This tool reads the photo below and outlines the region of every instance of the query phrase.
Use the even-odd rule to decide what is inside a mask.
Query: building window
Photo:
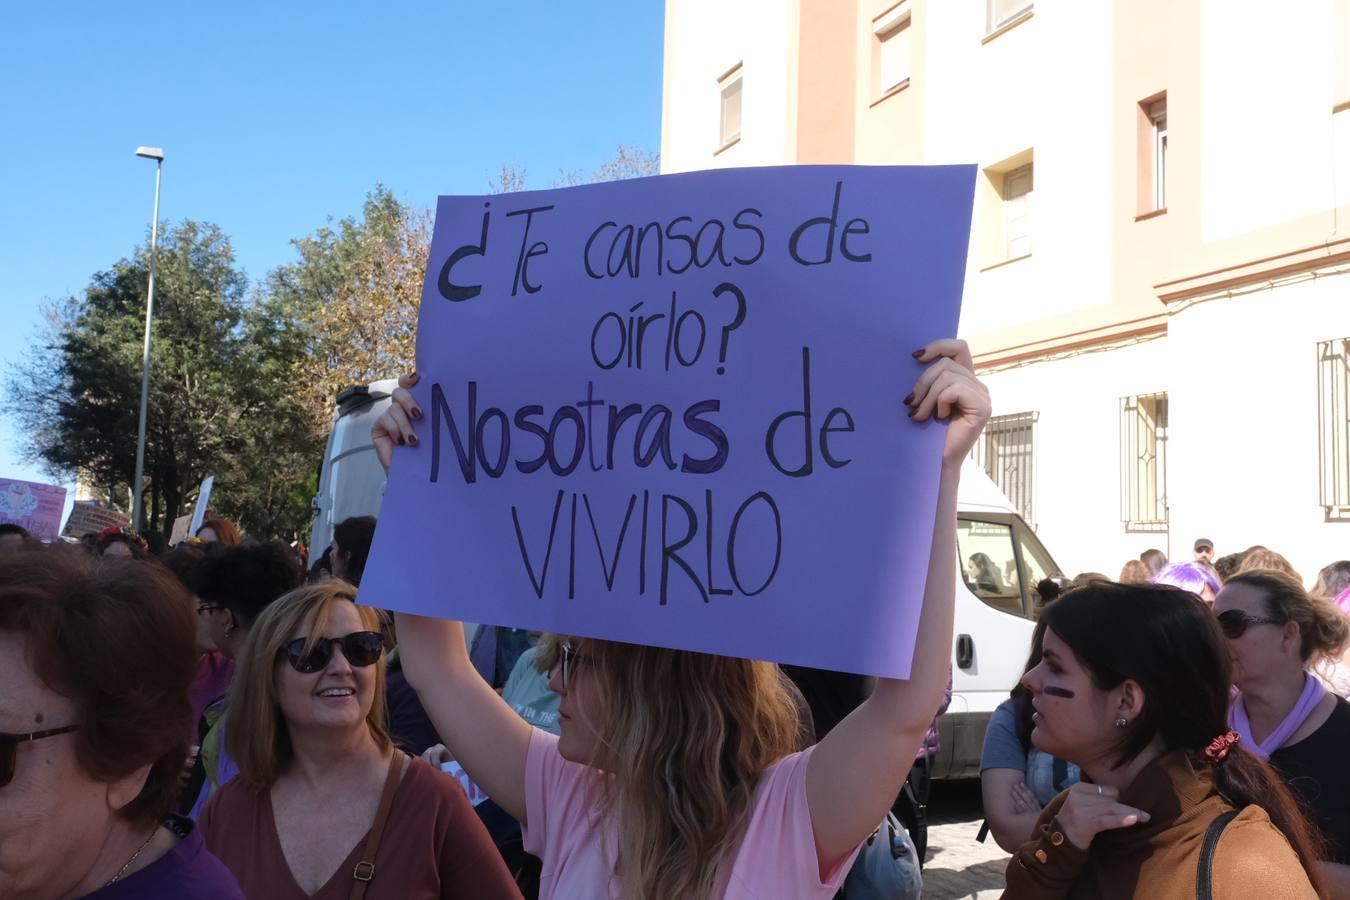
[[[1037,527],[1034,512],[1034,464],[1033,451],[1035,426],[1038,416],[1035,411],[994,417],[988,421],[981,439],[972,450],[974,460],[998,486],[1023,518],[1033,528]]]
[[[986,33],[992,33],[1005,26],[1032,10],[1034,3],[1027,0],[986,0],[987,6],[987,22]]]
[[[742,65],[738,64],[719,80],[720,96],[720,115],[719,148],[724,148],[738,141],[741,135],[743,74]]]
[[[1166,190],[1168,133],[1167,128],[1167,104],[1165,97],[1150,104],[1148,114],[1151,127],[1152,163],[1151,169],[1152,177],[1152,209],[1162,210],[1167,208]]]
[[[1167,465],[1168,397],[1164,392],[1121,398],[1121,516],[1127,531],[1164,531],[1168,526]]]
[[[1317,348],[1319,427],[1319,485],[1320,501],[1328,521],[1350,521],[1350,337],[1318,343]]]
[[[912,35],[910,1],[906,0],[873,21],[874,47],[874,96],[879,98],[907,83],[911,77],[912,63]]]
[[[1033,191],[1033,165],[1029,164],[1008,172],[1003,177],[1002,193],[1006,247],[1005,259],[1014,259],[1031,253],[1031,199]]]
[[[1029,256],[1032,251],[1032,199],[1034,188],[1034,149],[1030,148],[983,169],[977,183],[977,213],[980,266],[985,269],[999,266],[1007,262]]]

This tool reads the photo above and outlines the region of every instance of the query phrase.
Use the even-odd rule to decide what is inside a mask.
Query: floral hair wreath
[[[135,544],[144,550],[148,550],[148,544],[142,536],[129,526],[121,526],[115,525],[105,529],[97,536],[96,545],[101,548],[118,539]]]

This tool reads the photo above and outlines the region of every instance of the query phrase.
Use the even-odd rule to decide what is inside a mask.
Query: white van
[[[1027,657],[1039,598],[1034,588],[1041,579],[1061,572],[1031,529],[980,467],[968,462],[963,470],[958,501],[958,541],[961,571],[957,589],[953,659],[953,695],[950,707],[940,721],[941,749],[932,772],[935,778],[977,777],[985,729],[991,714],[1020,678]],[[339,394],[314,507],[316,514],[310,545],[316,555],[329,545],[335,525],[351,515],[378,515],[386,479],[370,438],[371,426],[388,405],[397,381],[390,379],[348,389]]]

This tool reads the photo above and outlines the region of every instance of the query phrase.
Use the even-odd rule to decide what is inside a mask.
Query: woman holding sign
[[[869,698],[813,748],[794,754],[798,715],[772,663],[587,639],[567,641],[550,683],[561,696],[559,738],[529,726],[474,672],[459,623],[398,614],[404,668],[446,744],[476,783],[523,825],[527,849],[544,859],[540,899],[585,897],[633,900],[719,900],[724,897],[833,898],[861,845],[888,813],[946,690],[952,642],[956,571],[956,503],[960,467],[991,413],[987,389],[975,378],[970,350],[961,340],[939,340],[913,354],[928,366],[905,401],[916,423],[935,418],[949,423],[942,462],[933,545],[910,680],[881,679]],[[375,447],[387,469],[396,445],[417,442],[412,423],[423,415],[409,391],[419,380],[416,374],[402,378],[393,403],[372,429]]]

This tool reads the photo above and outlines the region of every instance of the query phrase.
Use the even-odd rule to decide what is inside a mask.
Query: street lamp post
[[[160,191],[160,178],[164,154],[162,148],[141,146],[136,149],[136,156],[156,160],[156,179],[150,255],[150,270],[147,297],[143,353],[143,366],[135,472],[133,486],[133,503],[132,528],[139,531],[142,526],[144,459],[145,453],[150,365],[151,334],[157,255],[157,232]]]

